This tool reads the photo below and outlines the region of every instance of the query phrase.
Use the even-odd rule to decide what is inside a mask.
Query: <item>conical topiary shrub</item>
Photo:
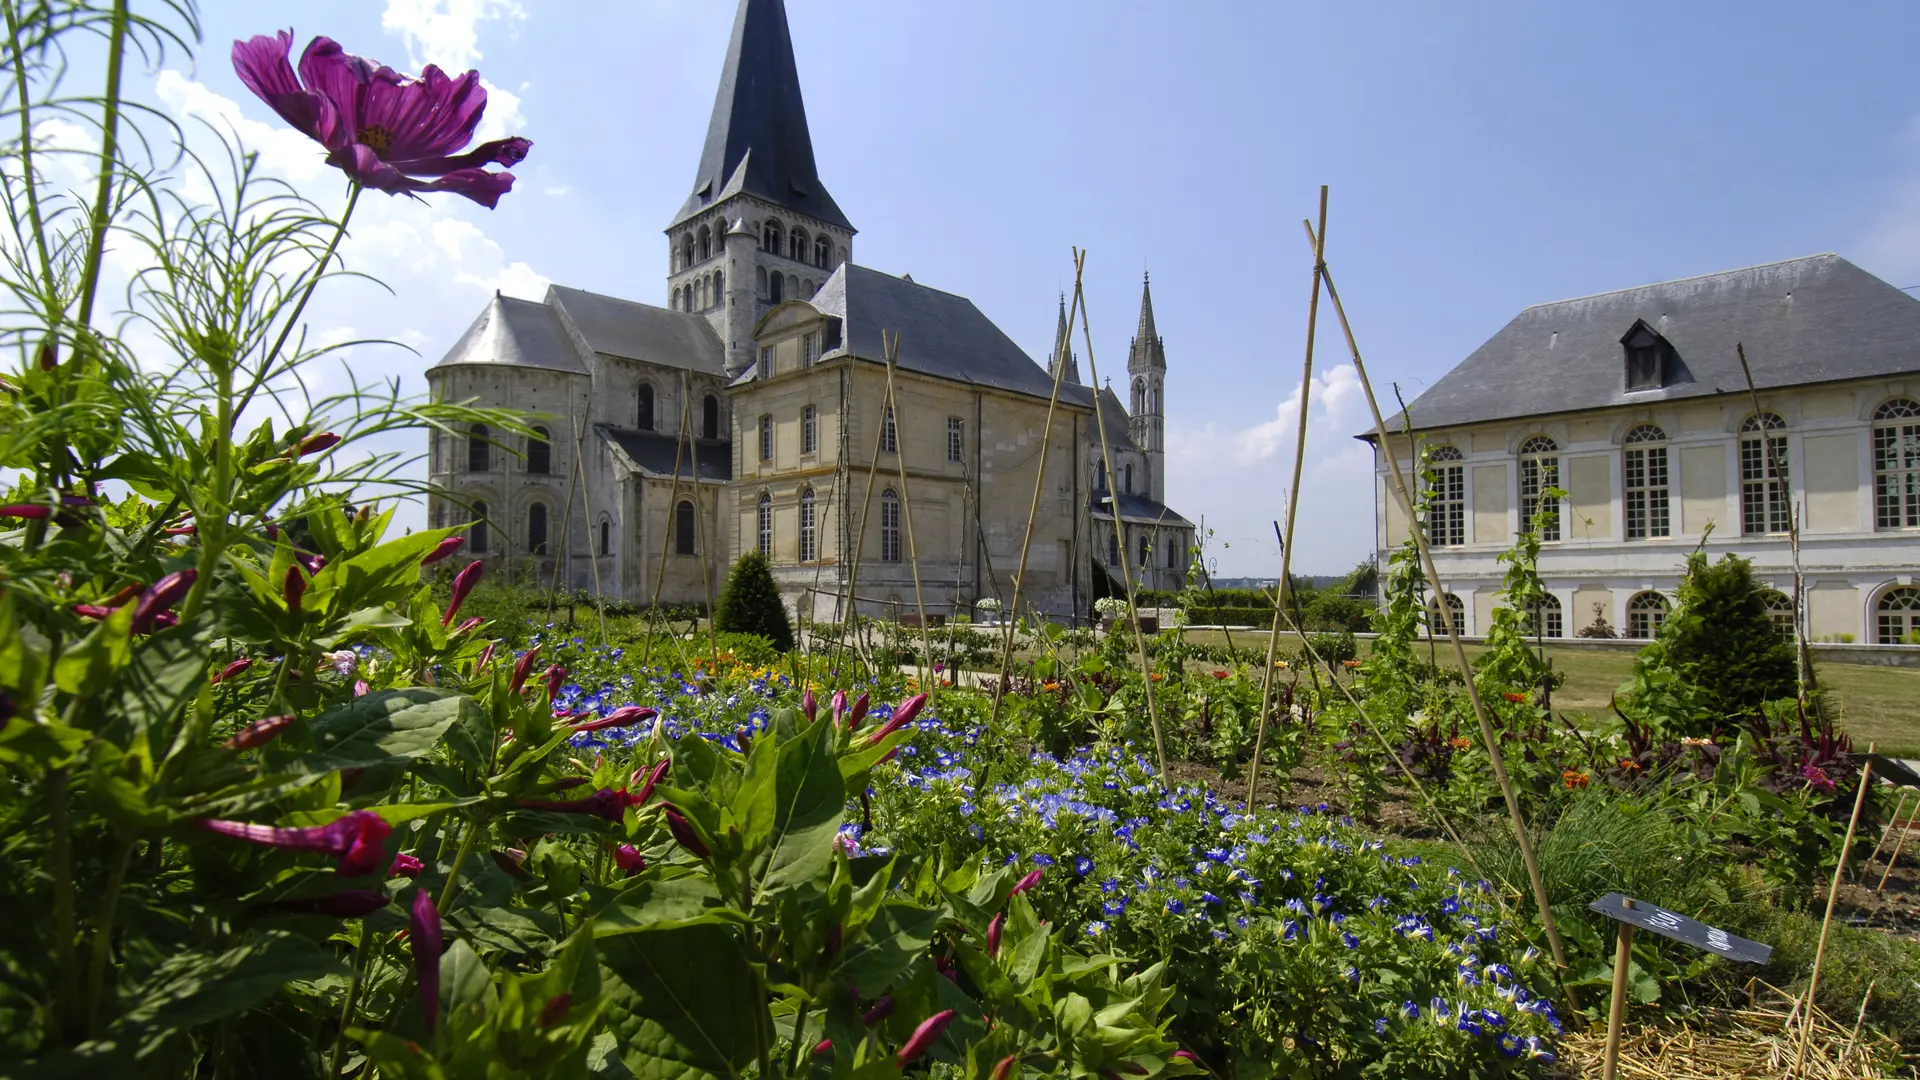
[[[791,625],[765,555],[753,550],[743,555],[733,566],[714,615],[716,629],[723,632],[751,633],[767,638],[777,650],[784,652],[794,647]]]

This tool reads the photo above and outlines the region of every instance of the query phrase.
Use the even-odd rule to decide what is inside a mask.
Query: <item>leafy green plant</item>
[[[1701,551],[1690,554],[1676,610],[1669,618],[1673,630],[1665,636],[1669,662],[1680,677],[1696,688],[1701,704],[1716,714],[1730,716],[1756,709],[1766,701],[1796,696],[1795,657],[1790,639],[1783,637],[1773,623],[1765,602],[1766,590],[1754,580],[1750,562],[1731,553],[1712,564]]]
[[[716,629],[725,632],[756,634],[766,638],[777,651],[786,652],[793,648],[793,635],[787,612],[771,573],[767,558],[757,551],[748,551],[735,562],[716,608],[714,623]]]

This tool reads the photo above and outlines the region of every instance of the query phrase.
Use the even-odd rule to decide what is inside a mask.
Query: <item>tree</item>
[[[757,634],[766,638],[781,652],[790,651],[793,646],[793,637],[788,615],[775,583],[766,557],[758,551],[750,551],[742,556],[733,566],[715,612],[715,628],[720,631]]]
[[[1678,611],[1672,617],[1680,622],[1669,633],[1671,665],[1701,692],[1702,703],[1729,718],[1758,708],[1765,701],[1796,695],[1796,671],[1793,644],[1776,629],[1767,609],[1765,588],[1754,580],[1750,562],[1730,553],[1713,565],[1698,551],[1688,558],[1688,572],[1680,587]]]

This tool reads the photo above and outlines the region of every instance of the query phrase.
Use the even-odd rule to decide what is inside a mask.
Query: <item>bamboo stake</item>
[[[1616,1080],[1619,1050],[1624,1021],[1628,975],[1631,964],[1631,947],[1635,929],[1633,924],[1620,921],[1617,925],[1617,942],[1611,995],[1607,1037],[1603,1054],[1603,1080]],[[1633,907],[1635,902],[1628,898],[1625,905]]]
[[[854,535],[846,592],[848,599],[847,613],[841,624],[841,642],[845,645],[850,629],[858,621],[857,592],[858,573],[877,476],[879,458],[884,442],[887,404],[883,401],[881,418],[876,430],[861,513]],[[871,652],[855,628],[852,632],[852,648],[870,668],[876,667]],[[849,359],[849,377],[853,371],[851,353]],[[843,413],[843,427],[847,422]]]
[[[1049,448],[1066,366],[1061,357],[1055,357],[1054,373],[1032,497],[1010,604],[1005,613],[1002,656],[987,727],[989,751],[993,748],[1010,673],[1015,635],[1028,567],[1031,543],[1043,494]],[[1068,316],[1067,341],[1078,318],[1086,253],[1075,247],[1072,257],[1076,268],[1075,303]],[[984,764],[975,791],[982,790],[991,769],[992,754],[983,755]],[[1068,566],[1069,574],[1077,573],[1077,568]],[[1095,409],[1098,405],[1096,388]]]
[[[595,540],[591,502],[590,485],[582,485],[583,508],[587,518],[589,562],[594,584],[596,613],[603,648],[607,648],[609,644],[604,611],[604,597],[599,568],[599,555],[595,554],[593,546]],[[584,428],[570,409],[569,417],[576,447],[575,474],[584,470],[586,455],[584,447]]]
[[[1876,895],[1882,892],[1896,863],[1913,824],[1913,820],[1910,816],[1901,828],[1893,851],[1889,858],[1881,878],[1875,888]],[[1895,821],[1899,820],[1897,815]]]
[[[692,391],[689,376],[683,369],[681,373],[683,407],[682,414],[682,428],[686,435],[691,473],[691,486],[695,512],[695,545],[701,556],[702,581],[711,658],[717,677],[719,662],[713,591],[712,543],[704,527],[705,509],[701,495],[697,443],[691,427],[691,403]]]
[[[1554,916],[1533,844],[1486,707],[1481,698],[1453,616],[1445,603],[1437,603],[1470,699],[1494,776],[1500,787],[1557,970],[1557,978],[1570,1004],[1579,1009],[1577,993],[1565,983],[1568,967],[1565,946]],[[1393,482],[1393,491],[1410,523],[1418,523],[1409,488],[1386,427],[1355,336],[1329,269],[1322,260],[1318,268],[1349,348],[1357,376],[1369,406],[1381,452],[1385,455]],[[1426,537],[1416,525],[1412,532],[1425,575],[1437,591],[1442,584]],[[1306,224],[1309,240],[1318,252],[1322,250],[1310,224]]]
[[[560,529],[560,545],[555,556],[547,606],[547,622],[551,624],[561,576],[562,562],[566,555],[574,494],[581,472],[581,462],[576,460],[570,474],[565,508],[562,513]],[[573,410],[570,391],[569,418],[571,424],[573,416]],[[552,440],[548,440],[550,455]],[[534,580],[538,581],[537,570]]]
[[[912,506],[905,461],[906,455],[896,442],[896,464],[901,493],[901,509],[922,639],[922,660],[915,668],[922,673],[922,684],[926,689],[930,712],[937,710],[940,673],[931,670],[934,662],[930,630],[928,626],[912,520]],[[900,335],[896,331],[887,345],[887,333],[883,329],[883,349],[886,367],[886,395],[887,407],[895,417],[897,441],[899,410],[896,396],[894,375],[899,351]]]
[[[1155,743],[1160,779],[1164,787],[1168,782],[1167,760],[1153,687],[1152,660],[1148,652],[1138,613],[1133,571],[1127,556],[1118,481],[1104,420],[1104,412],[1098,406],[1099,379],[1095,354],[1090,332],[1090,317],[1085,308],[1084,291],[1077,286],[1075,302],[1081,314],[1080,321],[1089,361],[1090,384],[1094,389],[1094,414],[1100,440],[1115,542],[1120,552],[1120,565],[1127,601],[1129,618],[1141,660],[1144,694]],[[1077,264],[1083,265],[1085,257],[1076,250]]]
[[[659,599],[664,579],[672,537],[674,508],[677,504],[684,452],[686,448],[687,425],[690,419],[689,404],[683,397],[680,429],[676,442],[676,453],[674,469],[667,508],[666,523],[662,530],[662,548],[649,603],[648,631],[641,664],[643,669],[649,666],[659,609]],[[685,658],[682,650],[683,664]]]
[[[1761,445],[1766,454],[1769,474],[1765,479],[1769,485],[1777,480],[1783,485],[1783,499],[1787,513],[1793,591],[1795,647],[1799,697],[1803,705],[1811,703],[1818,718],[1825,722],[1825,711],[1818,697],[1818,688],[1807,637],[1802,625],[1807,618],[1804,574],[1800,554],[1800,533],[1786,463],[1780,459],[1771,431],[1763,427],[1760,433]],[[1751,400],[1755,418],[1762,415],[1761,404],[1742,343],[1736,343],[1736,351]]]
[[[1830,886],[1815,957],[1806,995],[1807,1015],[1794,1066],[1789,1075],[1798,1075],[1805,1059],[1813,1031],[1816,996],[1842,874],[1870,784],[1871,762],[1870,758],[1863,765],[1852,813]],[[1867,753],[1871,756],[1875,746],[1870,742]]]
[[[1895,824],[1899,821],[1907,800],[1907,789],[1897,789],[1897,796],[1896,805],[1892,814],[1883,828],[1882,834],[1873,850],[1863,862],[1864,866],[1874,860],[1883,848],[1885,841],[1892,832]]]
[[[1318,218],[1319,226],[1314,235],[1314,260],[1297,420],[1296,447],[1281,556],[1282,560],[1263,678],[1262,697],[1253,758],[1250,767],[1246,799],[1249,812],[1255,806],[1265,735],[1272,709],[1273,681],[1285,597],[1291,591],[1290,568],[1293,551],[1293,536],[1304,463],[1318,311],[1320,301],[1329,187],[1321,185]]]

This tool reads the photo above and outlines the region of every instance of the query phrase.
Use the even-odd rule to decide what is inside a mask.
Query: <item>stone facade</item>
[[[1598,622],[1623,637],[1647,637],[1670,609],[1688,552],[1702,546],[1711,559],[1730,552],[1752,560],[1758,578],[1773,588],[1776,617],[1789,629],[1794,618],[1789,512],[1797,521],[1806,594],[1805,627],[1815,640],[1899,644],[1920,628],[1920,305],[1831,255],[1701,279],[1529,310],[1541,347],[1565,349],[1597,307],[1617,345],[1554,363],[1619,366],[1643,385],[1588,408],[1482,420],[1443,392],[1427,411],[1437,422],[1421,423],[1424,396],[1410,406],[1434,494],[1426,520],[1438,570],[1469,635],[1487,631],[1504,571],[1496,557],[1540,508],[1556,508],[1559,523],[1543,536],[1540,570],[1554,599],[1544,617],[1547,636],[1573,636]],[[1377,541],[1383,551],[1406,541],[1408,520],[1391,492],[1385,457],[1376,453]],[[1709,370],[1717,353],[1694,327],[1737,336],[1755,359],[1758,413],[1737,365],[1723,375]],[[1659,338],[1641,336],[1654,354],[1645,372],[1631,371],[1641,316]],[[1410,480],[1417,479],[1413,444],[1396,436],[1395,449]],[[1556,505],[1541,493],[1553,487],[1567,493]],[[1524,396],[1525,375],[1514,375],[1509,384]],[[1497,370],[1473,374],[1497,384]],[[1485,398],[1491,411],[1509,396]],[[1524,349],[1509,362],[1527,363]]]
[[[485,431],[435,432],[430,443],[430,520],[438,526],[479,518],[470,546],[508,579],[646,602],[708,604],[739,553],[764,547],[791,602],[819,618],[837,618],[851,594],[866,614],[900,615],[914,605],[913,564],[930,614],[966,615],[983,596],[1010,601],[1040,461],[1048,463],[1023,592],[1043,613],[1085,619],[1095,597],[1122,591],[1120,552],[1139,588],[1179,588],[1194,526],[1164,505],[1164,350],[1147,291],[1128,367],[1136,405],[1130,413],[1107,388],[1096,394],[1071,370],[1047,435],[1052,379],[967,300],[852,263],[854,229],[817,177],[781,0],[741,0],[694,191],[666,229],[669,305],[663,308],[554,285],[540,303],[497,296],[428,376],[434,395],[529,413],[540,437],[530,440]],[[888,375],[883,330],[905,341],[894,376],[896,442],[876,457]],[[1108,497],[1095,408],[1099,407],[1121,495]],[[1119,502],[1125,544],[1111,543],[1113,504]],[[1053,364],[1073,363],[1070,347],[1058,340]]]

